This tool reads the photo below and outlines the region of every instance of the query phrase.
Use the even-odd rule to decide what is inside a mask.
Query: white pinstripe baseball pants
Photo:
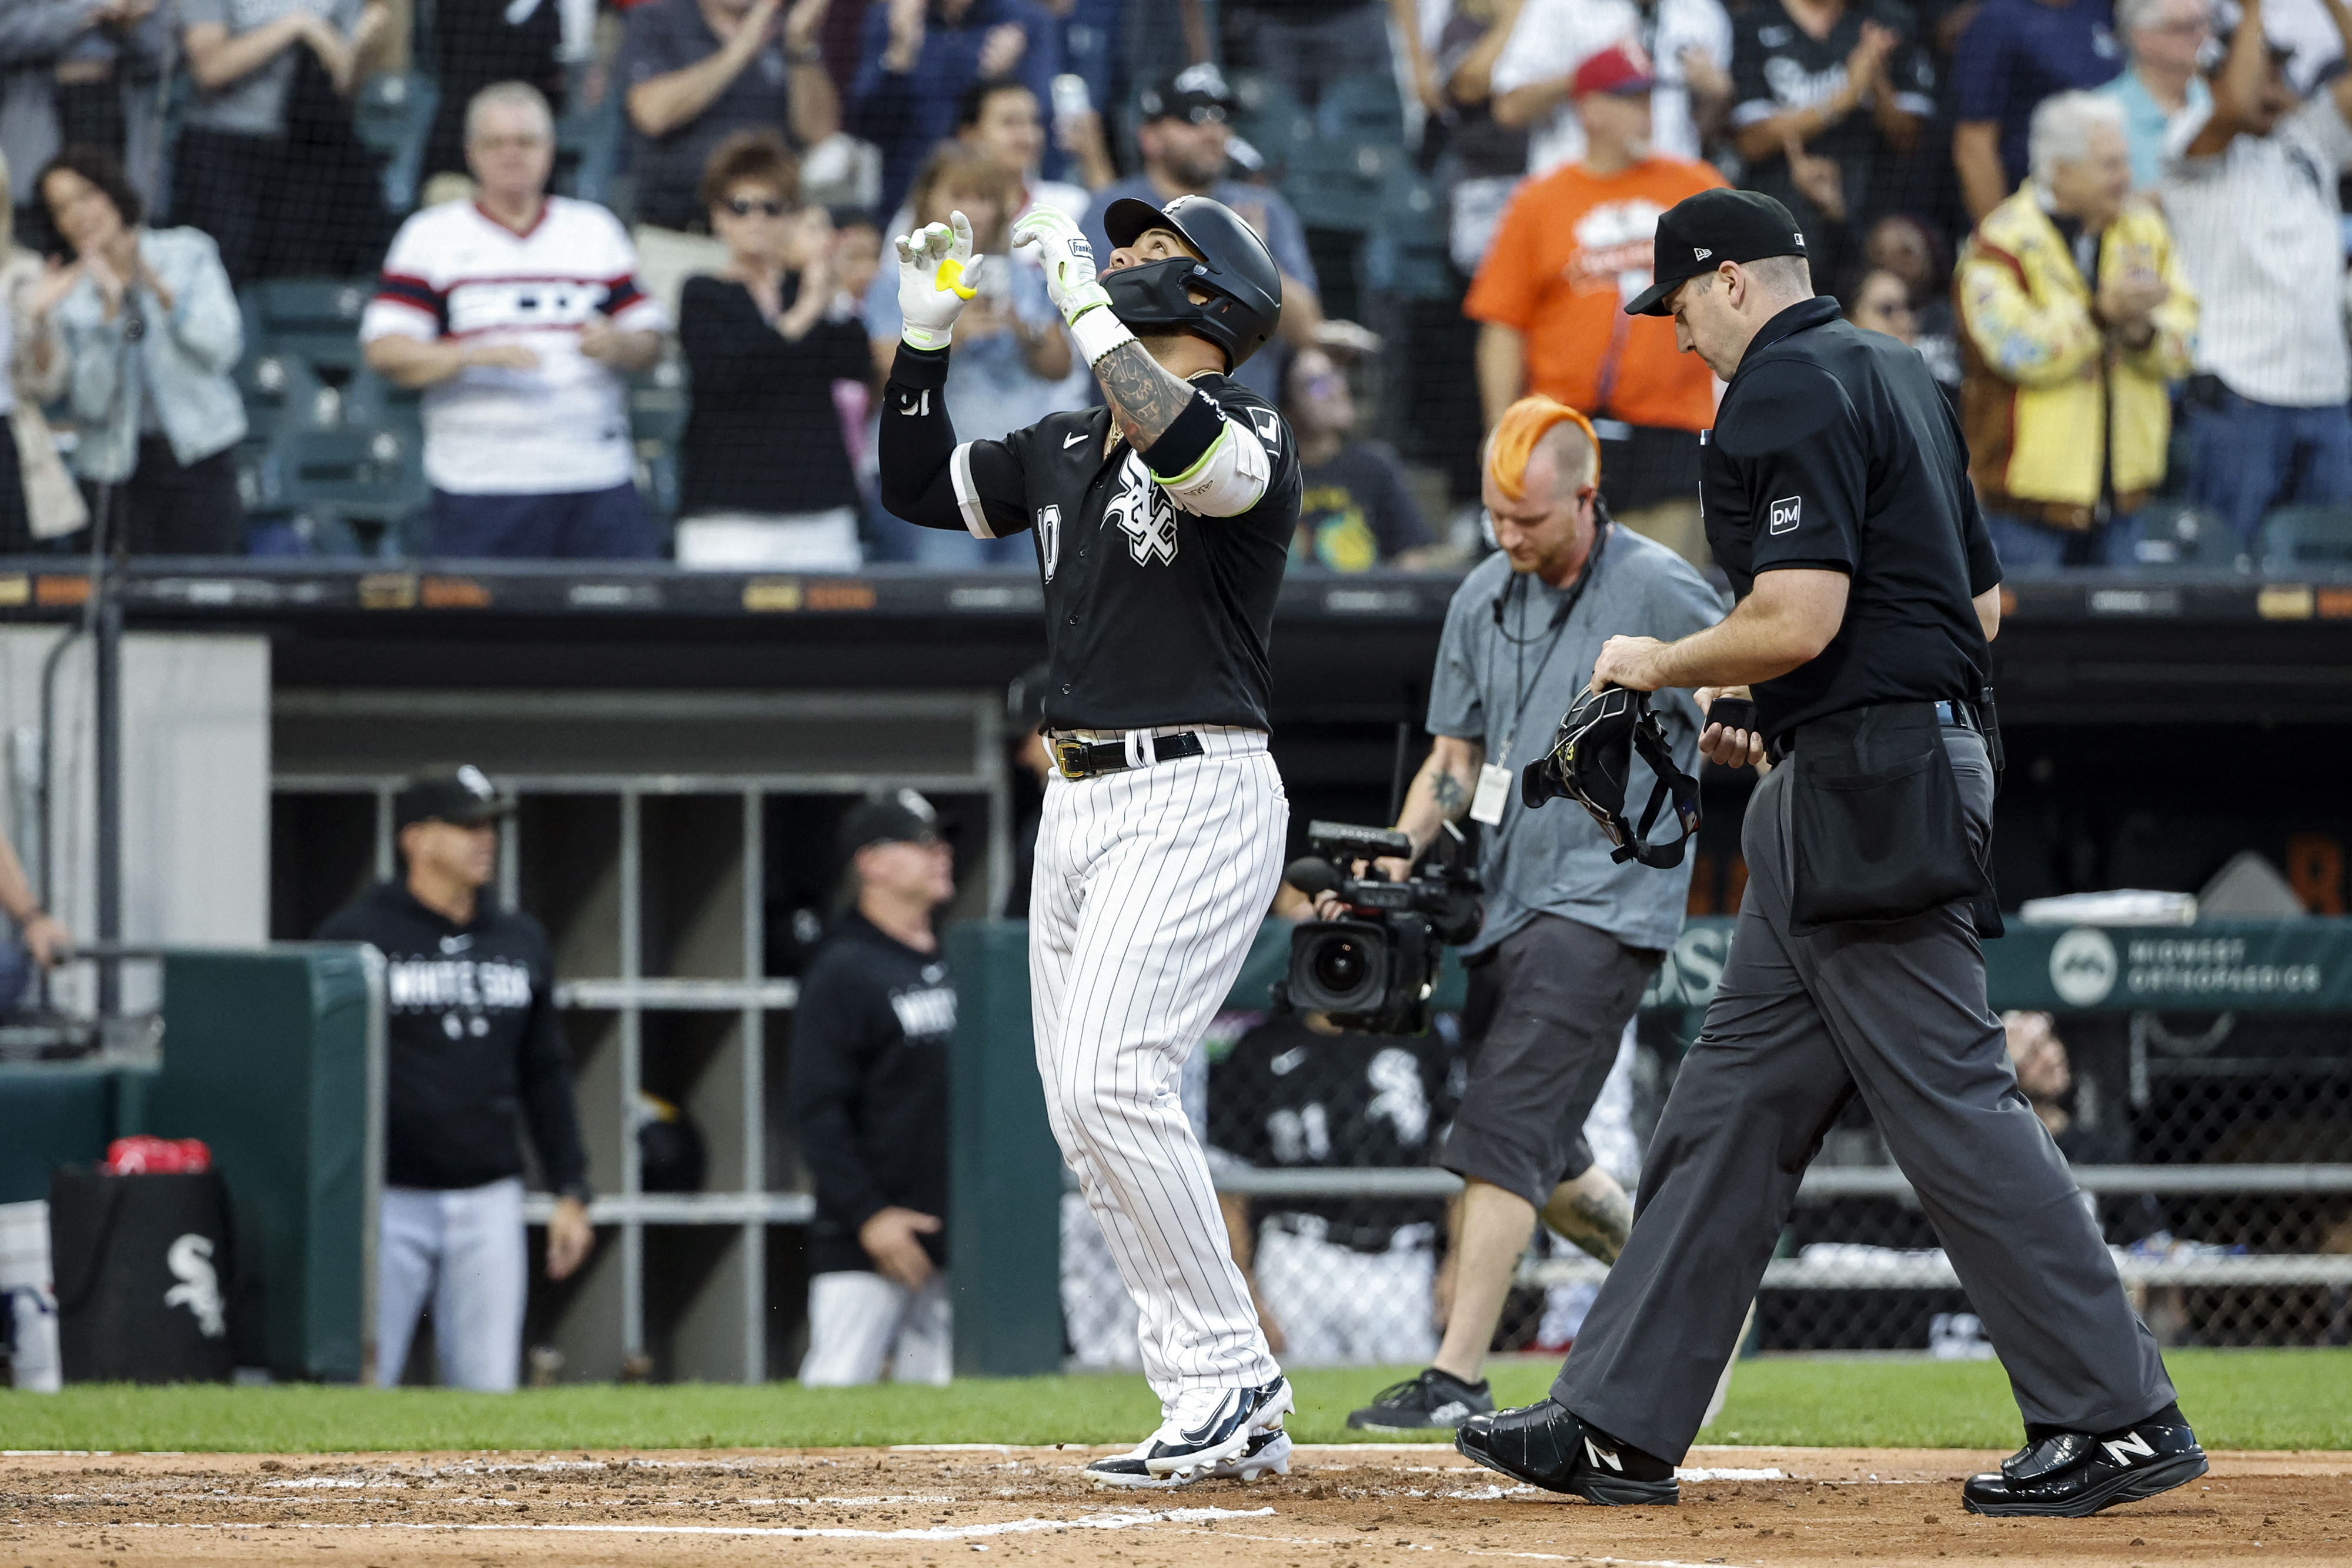
[[[1031,977],[1037,1052],[1052,1126],[1138,1308],[1145,1374],[1165,1406],[1183,1388],[1254,1386],[1279,1375],[1241,1275],[1233,1261],[1208,1166],[1180,1100],[1179,1072],[1234,983],[1278,883],[1288,819],[1287,800],[1261,732],[1200,728],[1206,754],[1078,780],[1050,779],[1036,850],[1032,890]]]

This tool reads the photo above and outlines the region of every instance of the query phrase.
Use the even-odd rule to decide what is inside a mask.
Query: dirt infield
[[[2255,1563],[2285,1568],[2352,1563],[2352,1454],[2224,1453],[2202,1483],[2085,1521],[1987,1521],[1959,1511],[1957,1481],[2000,1457],[1976,1451],[1704,1448],[1689,1456],[1680,1508],[1598,1510],[1507,1484],[1441,1448],[1302,1448],[1289,1477],[1139,1495],[1094,1490],[1075,1474],[1092,1449],[1066,1448],[317,1456],[0,1455],[0,1568],[299,1561],[358,1568],[520,1562],[565,1565],[645,1563],[945,1564],[988,1552],[1035,1564],[1210,1565],[1235,1559],[1294,1568],[1357,1568],[1423,1557],[1667,1565],[1938,1565],[1961,1558],[2126,1565]]]

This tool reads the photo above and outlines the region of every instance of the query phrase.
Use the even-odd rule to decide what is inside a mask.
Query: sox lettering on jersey
[[[1107,505],[1104,517],[1105,526],[1115,525],[1126,535],[1131,558],[1139,565],[1150,565],[1156,559],[1167,565],[1175,562],[1178,546],[1173,503],[1156,483],[1141,456],[1130,448],[1122,463],[1118,491]]]

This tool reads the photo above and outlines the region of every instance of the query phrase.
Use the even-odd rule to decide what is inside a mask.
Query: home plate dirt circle
[[[359,1568],[467,1563],[791,1563],[931,1564],[1015,1558],[1039,1568],[1066,1563],[1192,1568],[1249,1561],[1291,1568],[1358,1568],[1438,1560],[1605,1563],[1629,1568],[1825,1564],[1953,1568],[1952,1559],[2131,1565],[2263,1563],[2268,1568],[2337,1568],[2352,1560],[2352,1453],[2222,1453],[2198,1484],[2086,1521],[1980,1520],[1959,1510],[1958,1482],[2001,1457],[1991,1451],[1736,1448],[1695,1449],[1685,1464],[1681,1507],[1601,1510],[1508,1483],[1440,1447],[1373,1445],[1300,1448],[1290,1476],[1140,1494],[1093,1490],[1076,1471],[1098,1448],[927,1448],[846,1450],[309,1455],[0,1454],[0,1568],[297,1561]]]

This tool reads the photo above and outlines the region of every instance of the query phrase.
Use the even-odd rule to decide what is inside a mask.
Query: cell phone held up
[[[1727,731],[1743,729],[1751,731],[1755,730],[1755,706],[1752,699],[1745,697],[1717,696],[1709,706],[1704,722],[1708,726],[1721,725]]]

